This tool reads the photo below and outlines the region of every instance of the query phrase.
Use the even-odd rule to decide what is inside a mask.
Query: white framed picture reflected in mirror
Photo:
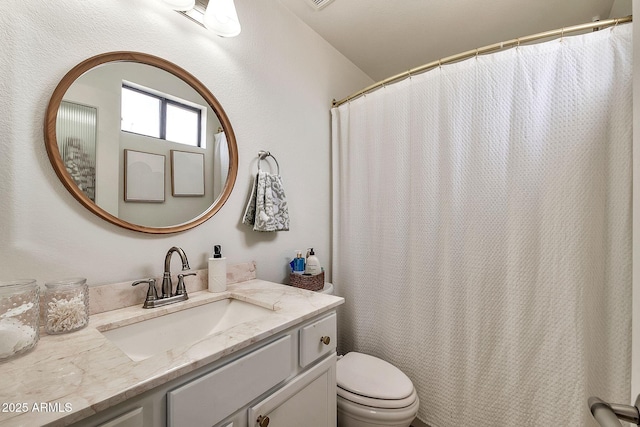
[[[204,171],[204,154],[177,150],[171,150],[172,196],[177,197],[204,196],[205,192]]]
[[[125,197],[125,202],[137,202],[160,203],[165,202],[165,156],[163,155],[124,149],[125,171],[124,175]]]

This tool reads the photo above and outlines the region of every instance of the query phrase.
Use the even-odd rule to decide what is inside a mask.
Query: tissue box
[[[324,270],[320,273],[315,275],[305,275],[290,273],[290,280],[289,284],[295,287],[313,291],[318,291],[324,288]]]

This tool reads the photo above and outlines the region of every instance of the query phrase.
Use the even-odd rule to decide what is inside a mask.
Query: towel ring
[[[260,150],[258,153],[258,168],[259,172],[261,169],[260,165],[260,161],[264,160],[265,158],[270,157],[275,161],[277,168],[277,174],[280,175],[280,169],[279,164],[276,158],[268,151]]]

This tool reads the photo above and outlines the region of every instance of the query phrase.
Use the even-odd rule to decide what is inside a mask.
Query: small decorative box
[[[313,291],[318,291],[324,288],[324,270],[321,273],[314,275],[295,274],[293,273],[290,274],[290,285],[295,287]]]

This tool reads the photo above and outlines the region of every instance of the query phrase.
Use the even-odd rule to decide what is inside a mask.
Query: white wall
[[[313,246],[323,265],[330,266],[330,102],[372,83],[369,78],[274,0],[235,0],[243,31],[237,38],[225,39],[217,37],[154,0],[3,0],[0,4],[0,196],[0,280],[23,277],[45,280],[71,276],[84,276],[93,285],[161,275],[165,252],[174,244],[185,249],[193,268],[203,268],[214,244],[221,244],[229,263],[257,260],[259,278],[276,281],[285,280],[287,262],[295,250]],[[43,119],[50,96],[62,76],[80,61],[97,54],[117,50],[134,50],[160,56],[185,68],[208,86],[223,106],[235,130],[239,147],[239,172],[236,186],[225,206],[213,218],[195,229],[174,235],[145,235],[116,227],[89,213],[68,193],[54,174],[43,145]],[[256,164],[257,150],[270,150],[280,163],[291,216],[291,232],[255,233],[240,222]],[[179,269],[174,259],[173,270]]]
[[[613,4],[611,9],[609,18],[618,18],[630,15],[632,14],[632,0],[614,0]]]

